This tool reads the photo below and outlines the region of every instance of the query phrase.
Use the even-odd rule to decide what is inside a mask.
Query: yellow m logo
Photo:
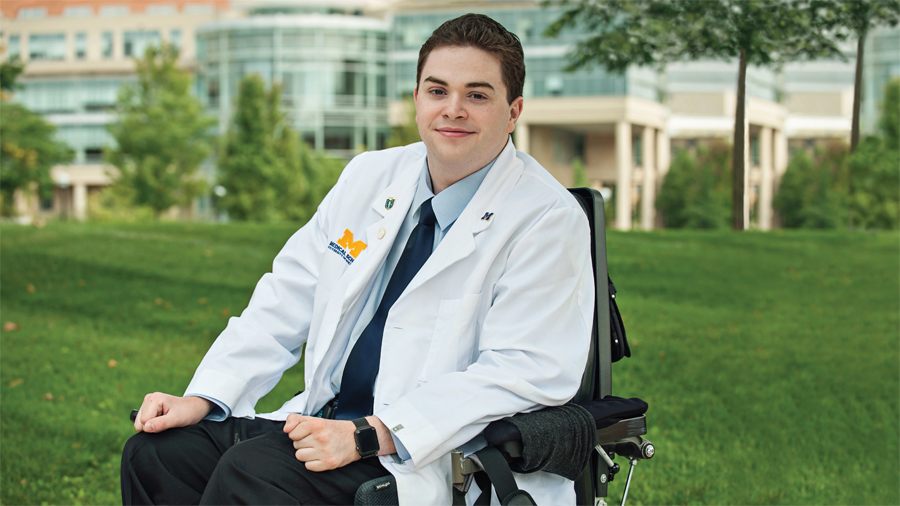
[[[345,229],[343,237],[337,241],[337,244],[345,249],[355,259],[368,245],[361,241],[353,241],[353,233],[349,229]]]

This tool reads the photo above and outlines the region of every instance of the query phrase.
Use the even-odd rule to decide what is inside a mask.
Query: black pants
[[[356,489],[365,481],[389,474],[376,458],[364,459],[335,470],[317,473],[306,470],[304,463],[296,460],[291,440],[282,430],[284,422],[256,419],[230,418],[221,422],[203,421],[196,425],[155,434],[139,433],[130,438],[123,451],[121,474],[123,504],[352,504]]]

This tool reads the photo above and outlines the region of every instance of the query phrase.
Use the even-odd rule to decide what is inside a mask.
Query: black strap
[[[526,505],[537,506],[532,497],[526,492],[519,489],[504,456],[497,448],[489,446],[475,453],[481,463],[484,471],[476,473],[475,480],[482,492],[474,504],[478,506],[486,506],[490,504],[490,494],[492,484],[502,505]]]

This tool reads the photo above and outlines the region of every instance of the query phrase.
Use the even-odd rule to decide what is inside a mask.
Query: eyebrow
[[[487,88],[491,90],[496,90],[490,83],[486,82],[471,82],[466,84],[466,88]],[[429,76],[425,78],[424,77],[423,82],[432,82],[442,86],[449,86],[447,82],[433,76]]]

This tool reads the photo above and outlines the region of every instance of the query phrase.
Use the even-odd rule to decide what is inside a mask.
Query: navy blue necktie
[[[385,290],[381,301],[372,319],[360,336],[351,351],[343,372],[339,398],[335,418],[341,420],[351,420],[371,415],[373,411],[373,392],[375,379],[378,373],[384,327],[389,310],[430,255],[433,249],[435,216],[430,198],[421,205],[418,223],[411,234]]]

